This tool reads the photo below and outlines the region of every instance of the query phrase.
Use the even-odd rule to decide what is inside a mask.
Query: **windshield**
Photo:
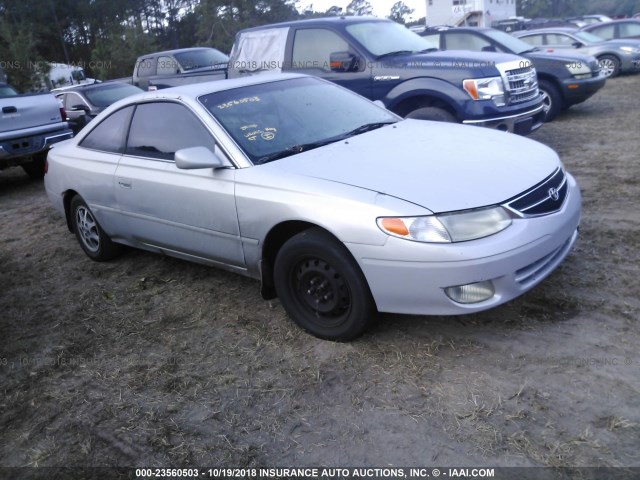
[[[84,93],[90,103],[98,107],[103,108],[108,106],[117,101],[129,96],[143,92],[143,90],[132,85],[124,84],[104,84],[92,89],[86,89]]]
[[[375,128],[379,128],[388,123],[394,123],[399,120],[395,115],[351,92],[335,85],[312,77],[304,77],[248,86],[209,94],[199,97],[199,101],[224,128],[255,165],[324,145]]]
[[[228,56],[217,50],[212,48],[207,48],[178,53],[174,55],[176,59],[185,71],[206,67],[225,68],[229,60]]]
[[[574,32],[573,34],[582,41],[588,43],[599,43],[603,41],[603,39],[591,33],[583,31],[577,31],[579,32]]]
[[[534,48],[527,43],[504,32],[496,30],[488,30],[484,33],[488,36],[497,42],[501,44],[508,50],[515,54],[520,54],[524,52],[533,50]]]
[[[403,26],[394,22],[375,21],[371,22],[356,23],[348,26],[345,29],[373,55],[377,57],[394,53],[415,53],[432,49],[437,49],[437,46]]]

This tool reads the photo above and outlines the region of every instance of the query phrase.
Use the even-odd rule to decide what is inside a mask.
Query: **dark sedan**
[[[457,28],[444,28],[437,31],[426,31],[421,34],[443,50],[462,50],[504,52],[520,55],[533,64],[537,72],[539,87],[544,99],[545,121],[551,121],[561,110],[586,100],[604,86],[606,79],[599,74],[599,68],[595,58],[572,52],[554,53],[540,51],[524,42],[502,31],[489,28],[461,27]]]
[[[70,126],[75,133],[79,132],[84,126],[110,105],[126,97],[144,92],[139,88],[129,84],[118,82],[106,82],[87,85],[80,85],[52,90],[52,92],[62,103],[66,112]]]

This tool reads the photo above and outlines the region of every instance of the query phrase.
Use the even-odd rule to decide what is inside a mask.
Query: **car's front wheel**
[[[455,117],[449,112],[441,108],[435,107],[422,107],[424,108],[419,108],[408,113],[406,116],[407,119],[415,119],[436,121],[452,123],[456,123],[457,121]]]
[[[545,80],[539,80],[539,89],[543,98],[543,110],[545,114],[544,122],[551,122],[557,116],[561,109],[562,103],[562,98],[557,88],[551,83]]]
[[[612,55],[601,55],[598,59],[601,71],[606,78],[611,78],[617,76],[620,72],[620,62],[618,58]]]
[[[284,244],[277,255],[274,268],[274,281],[277,293],[283,306],[291,318],[301,327],[317,337],[340,341],[351,340],[361,335],[367,326],[377,315],[376,307],[365,278],[357,264],[345,247],[328,233],[318,228],[313,228],[295,235]]]
[[[89,208],[85,202],[80,196],[76,195],[72,200],[70,206],[70,211],[72,226],[79,244],[85,253],[92,259],[96,261],[106,261],[115,257],[121,251],[121,246],[113,242],[100,226]]]

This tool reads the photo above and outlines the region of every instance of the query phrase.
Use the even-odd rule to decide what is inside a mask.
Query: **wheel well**
[[[273,279],[273,268],[275,264],[275,260],[279,251],[286,241],[301,232],[313,228],[322,228],[312,223],[301,221],[287,221],[274,226],[266,236],[262,250],[261,269],[261,293],[264,299],[269,299],[276,298],[276,294]]]
[[[70,232],[73,233],[73,227],[71,222],[70,209],[70,205],[72,200],[78,193],[72,190],[68,190],[63,197],[63,202],[67,226]]]
[[[449,105],[445,102],[435,97],[423,96],[419,96],[417,97],[413,97],[407,98],[398,103],[392,110],[395,113],[403,117],[404,117],[411,112],[417,109],[425,107],[436,107],[445,110],[457,118],[457,112]]]

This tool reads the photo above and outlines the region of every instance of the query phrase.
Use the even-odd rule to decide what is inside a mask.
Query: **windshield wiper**
[[[397,50],[399,51],[394,51],[383,54],[376,57],[376,59],[380,59],[389,56],[401,55],[414,53],[414,51],[410,50]]]
[[[378,122],[366,124],[360,126],[353,130],[342,135],[340,139],[343,139],[355,136],[373,130],[380,128],[384,126],[396,123],[396,121],[387,121],[383,122]]]
[[[261,157],[255,161],[255,164],[263,164],[317,148],[332,143],[380,128],[386,125],[397,123],[395,121],[388,121],[384,122],[378,122],[365,124],[343,134],[320,141],[297,145],[292,146],[280,151]]]
[[[527,53],[531,53],[535,52],[539,50],[537,47],[532,48],[518,53],[516,54],[519,55]]]
[[[295,145],[274,153],[263,156],[256,160],[255,164],[264,164],[276,160],[317,148],[340,140],[340,138],[332,138],[321,141],[308,143],[306,144]]]
[[[435,47],[431,47],[426,49],[425,49],[418,52],[419,53],[428,53],[436,51],[439,51],[440,49]]]

